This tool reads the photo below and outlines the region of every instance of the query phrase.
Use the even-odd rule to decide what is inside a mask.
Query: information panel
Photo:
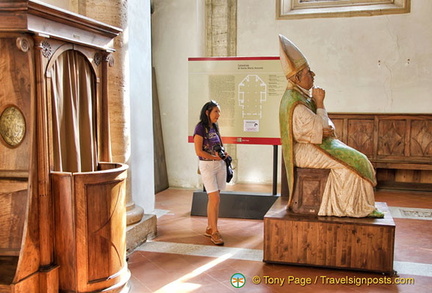
[[[280,145],[279,116],[279,104],[287,85],[286,79],[282,71],[279,57],[231,57],[227,58],[188,58],[189,72],[188,141],[193,142],[193,136],[194,127],[198,123],[200,111],[203,105],[213,99],[221,105],[221,116],[218,122],[224,143],[235,144],[253,144]]]

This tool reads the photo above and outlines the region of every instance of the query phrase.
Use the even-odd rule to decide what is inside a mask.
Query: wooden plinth
[[[395,237],[395,224],[385,203],[376,203],[377,208],[386,213],[384,219],[361,218],[354,218],[322,217],[311,215],[296,215],[286,210],[286,199],[280,197],[264,217],[264,262],[323,267],[377,272],[389,274],[393,274],[394,241]]]

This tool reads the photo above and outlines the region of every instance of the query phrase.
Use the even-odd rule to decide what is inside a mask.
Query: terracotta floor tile
[[[141,280],[133,275],[132,275],[130,280],[129,283],[130,288],[130,292],[131,292],[150,293],[155,292],[149,288],[142,283]]]

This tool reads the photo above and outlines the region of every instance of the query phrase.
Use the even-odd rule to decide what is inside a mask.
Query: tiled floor
[[[219,227],[226,244],[221,247],[213,245],[208,238],[203,235],[206,225],[206,217],[190,216],[193,190],[177,189],[168,189],[156,195],[156,211],[158,215],[158,236],[137,248],[129,257],[129,268],[132,274],[130,284],[132,293],[161,292],[306,292],[432,292],[432,193],[423,193],[392,191],[377,191],[375,201],[386,202],[390,209],[396,225],[396,231],[394,265],[397,275],[392,277],[376,273],[270,264],[263,263],[263,220],[223,218],[219,220]],[[228,188],[234,190],[271,193],[271,186],[249,186],[235,185]],[[244,287],[234,288],[242,282],[231,284],[231,277],[240,272],[245,278]],[[361,285],[357,283],[363,281],[374,282],[370,285]],[[252,278],[260,279],[260,284],[254,284]],[[316,284],[303,284],[309,280]],[[343,281],[350,284],[342,285]]]

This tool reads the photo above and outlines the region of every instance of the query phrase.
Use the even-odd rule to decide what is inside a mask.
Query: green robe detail
[[[282,147],[289,191],[289,203],[291,200],[294,184],[294,144],[293,125],[292,120],[294,108],[299,104],[303,104],[316,114],[316,106],[314,102],[305,98],[300,92],[294,89],[287,89],[281,100],[279,112],[280,128]],[[344,165],[357,174],[368,181],[375,187],[376,183],[375,172],[367,157],[362,153],[348,146],[336,138],[329,137],[324,139],[320,145],[312,144],[317,148],[333,159]]]

